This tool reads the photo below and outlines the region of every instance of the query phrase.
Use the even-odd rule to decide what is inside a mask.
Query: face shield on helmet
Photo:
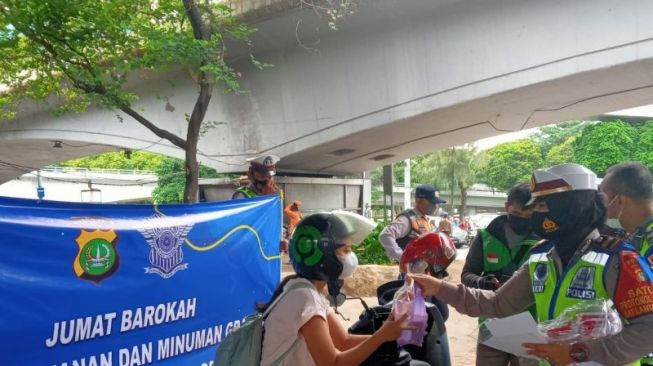
[[[429,273],[434,276],[442,275],[448,266],[452,263],[456,256],[456,247],[447,235],[440,233],[426,233],[415,238],[408,243],[404,251],[400,261],[400,271],[404,273]]]
[[[294,270],[300,276],[312,280],[319,280],[327,282],[329,289],[329,294],[334,297],[338,296],[344,274],[352,274],[357,264],[356,254],[351,253],[346,256],[338,256],[336,251],[340,246],[357,244],[368,236],[376,225],[373,221],[360,215],[344,211],[334,211],[330,213],[318,213],[307,216],[297,225],[290,242],[290,257]]]

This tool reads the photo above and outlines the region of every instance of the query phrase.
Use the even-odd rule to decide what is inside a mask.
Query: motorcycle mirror
[[[343,305],[346,300],[347,299],[345,294],[341,293],[339,293],[335,298],[331,295],[327,295],[328,301],[329,299],[330,306],[335,307],[337,307]]]

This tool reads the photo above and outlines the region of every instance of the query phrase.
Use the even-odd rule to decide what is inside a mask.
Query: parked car
[[[460,248],[465,245],[469,245],[470,241],[470,233],[457,227],[453,227],[453,231],[451,237],[452,241],[453,241],[456,248]]]

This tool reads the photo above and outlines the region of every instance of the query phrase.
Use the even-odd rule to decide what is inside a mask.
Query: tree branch
[[[186,150],[188,145],[185,140],[170,132],[166,130],[160,128],[155,125],[147,119],[131,108],[127,106],[124,106],[119,109],[133,118],[151,131],[158,136],[165,139],[169,141],[180,148]]]
[[[201,16],[199,9],[193,0],[183,0],[184,7],[186,11],[189,20],[193,29],[194,37],[199,40],[210,40],[210,35],[206,30],[203,22]]]

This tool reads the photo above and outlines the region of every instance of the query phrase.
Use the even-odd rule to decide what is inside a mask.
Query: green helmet
[[[297,225],[290,242],[289,254],[295,271],[300,277],[312,280],[319,280],[327,282],[329,289],[329,294],[335,297],[338,295],[343,282],[340,278],[344,266],[336,255],[336,250],[340,247],[346,245],[355,245],[367,237],[376,225],[373,221],[357,214],[344,211],[335,211],[330,213],[316,213],[306,217]]]

